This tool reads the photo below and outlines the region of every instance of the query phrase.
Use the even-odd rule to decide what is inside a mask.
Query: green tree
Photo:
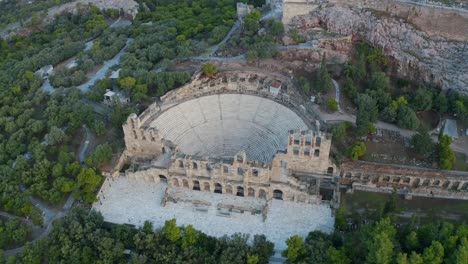
[[[403,106],[399,108],[397,116],[397,125],[403,128],[413,130],[417,129],[420,125],[419,119],[417,117],[415,113],[411,108],[404,106]]]
[[[340,123],[333,126],[331,130],[332,135],[334,140],[342,141],[345,138],[347,129],[351,127],[352,125],[352,123],[348,121],[344,121],[346,122],[340,122]]]
[[[182,239],[181,247],[184,249],[185,249],[190,246],[192,246],[196,244],[199,238],[199,234],[197,230],[194,229],[192,225],[188,225],[188,226],[184,228],[184,233]]]
[[[320,66],[317,76],[317,83],[316,87],[318,91],[318,92],[322,92],[325,93],[329,91],[333,88],[333,85],[331,77],[329,73],[328,72],[326,65],[326,55],[325,52],[322,56],[322,60]]]
[[[357,88],[355,84],[354,83],[353,79],[348,76],[346,79],[346,82],[343,88],[344,90],[344,92],[350,99],[355,100],[357,95]]]
[[[446,96],[444,91],[441,91],[434,99],[433,103],[433,107],[438,113],[443,114],[447,112],[448,110],[448,100]]]
[[[272,20],[271,24],[270,33],[275,36],[279,36],[284,33],[284,27],[282,22],[280,21]]]
[[[423,87],[419,87],[414,96],[412,104],[414,109],[417,111],[426,111],[431,109],[432,107],[432,98],[433,96],[430,90],[426,89]]]
[[[447,170],[451,169],[456,158],[454,151],[452,150],[450,146],[453,140],[448,136],[441,133],[439,136],[439,142],[436,148],[439,159],[439,167],[442,169]]]
[[[425,264],[423,259],[422,256],[414,251],[413,250],[408,260],[408,263],[411,264]]]
[[[330,99],[327,99],[326,103],[327,107],[330,111],[334,112],[338,111],[338,105],[337,101],[333,98],[328,98]]]
[[[367,152],[367,148],[364,142],[360,141],[359,141],[355,143],[351,147],[349,151],[349,156],[353,161],[358,160],[358,158],[362,156]]]
[[[376,91],[379,90],[386,91],[386,93],[389,89],[390,85],[390,81],[388,77],[382,72],[376,72],[372,74],[371,77],[369,84],[369,88]]]
[[[380,114],[380,119],[384,121],[389,123],[393,123],[396,119],[397,115],[397,113],[392,107],[388,106],[387,108],[386,106]]]
[[[214,76],[218,71],[218,69],[214,64],[210,63],[205,63],[203,67],[203,72],[205,76],[210,77]]]
[[[417,133],[412,136],[411,141],[412,146],[413,146],[417,153],[419,153],[419,154],[427,157],[433,152],[434,148],[434,144],[428,132],[425,128],[421,126],[418,130]]]
[[[64,132],[60,129],[54,126],[50,129],[49,133],[45,135],[45,139],[49,145],[57,145],[61,143],[65,140],[66,136]]]
[[[179,227],[177,227],[175,218],[171,220],[165,221],[165,224],[163,228],[164,236],[165,234],[166,239],[174,243],[175,242],[179,240],[181,236],[181,231]]]
[[[91,166],[98,167],[105,163],[110,162],[112,158],[112,147],[107,143],[99,145],[98,145],[93,153],[90,158],[92,164],[88,164],[88,166]]]
[[[119,80],[119,84],[122,89],[128,94],[130,94],[136,83],[136,80],[132,77],[129,76],[129,77],[124,78]]]
[[[93,130],[97,136],[103,136],[105,134],[106,130],[105,123],[103,121],[99,120],[94,120],[92,128]]]
[[[345,252],[341,249],[337,249],[332,246],[333,247],[330,247],[327,253],[328,260],[327,263],[330,264],[350,264],[351,262],[351,260],[346,256],[346,252]]]
[[[466,237],[462,237],[459,245],[452,256],[450,257],[451,263],[456,264],[462,264],[467,262],[468,260],[468,238]]]
[[[369,132],[370,128],[372,127],[372,123],[376,121],[378,116],[378,109],[376,103],[376,101],[366,94],[359,94],[357,100],[358,108],[358,112],[356,118],[356,125],[357,127],[356,132],[360,135],[364,135]]]
[[[440,264],[443,262],[444,258],[444,248],[442,244],[440,242],[436,241],[432,241],[432,245],[424,249],[423,256],[424,263],[431,264]]]
[[[405,249],[409,252],[412,251],[417,250],[419,247],[420,246],[417,233],[413,230],[405,237],[404,244]]]
[[[304,251],[302,247],[305,240],[301,237],[296,235],[287,239],[286,243],[288,247],[287,248],[287,249],[282,252],[282,255],[287,258],[290,262],[294,262],[299,258],[300,258]]]
[[[258,264],[259,262],[259,257],[255,255],[248,255],[247,258],[247,264]]]

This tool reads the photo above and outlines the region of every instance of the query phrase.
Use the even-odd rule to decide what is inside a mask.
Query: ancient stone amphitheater
[[[232,157],[242,150],[246,152],[248,159],[264,163],[270,163],[277,150],[286,150],[289,130],[304,130],[308,129],[305,123],[293,111],[282,105],[271,100],[256,96],[239,94],[222,94],[197,98],[182,103],[168,109],[150,123],[150,127],[159,130],[163,138],[171,141],[178,146],[182,152],[188,155],[216,157]]]

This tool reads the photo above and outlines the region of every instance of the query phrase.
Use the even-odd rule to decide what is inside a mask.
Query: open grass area
[[[450,221],[468,221],[468,201],[445,199],[414,197],[410,200],[407,200],[400,196],[397,202],[396,209],[397,222],[405,223],[414,215],[420,218],[422,223],[429,222],[435,219],[442,219]],[[391,199],[391,194],[356,191],[351,194],[347,193],[343,193],[341,197],[341,206],[345,208],[348,214],[354,217],[359,216],[359,218],[364,219],[372,218],[378,215],[383,210],[385,203]]]

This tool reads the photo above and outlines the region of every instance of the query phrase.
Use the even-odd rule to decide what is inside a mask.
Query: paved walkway
[[[338,111],[339,113],[343,113],[343,112],[340,105],[340,87],[337,81],[333,80],[332,81],[335,88],[335,99],[338,105]]]

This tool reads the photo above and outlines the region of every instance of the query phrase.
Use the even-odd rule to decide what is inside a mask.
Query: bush
[[[205,76],[210,77],[214,76],[218,71],[218,69],[214,64],[210,63],[206,63],[203,67],[203,72]]]
[[[358,141],[350,148],[349,153],[349,157],[353,160],[355,161],[359,159],[358,158],[362,156],[367,152],[367,148],[364,142]]]
[[[328,109],[333,112],[337,112],[338,110],[338,105],[337,101],[333,98],[329,98],[328,100],[327,98],[326,104]]]

